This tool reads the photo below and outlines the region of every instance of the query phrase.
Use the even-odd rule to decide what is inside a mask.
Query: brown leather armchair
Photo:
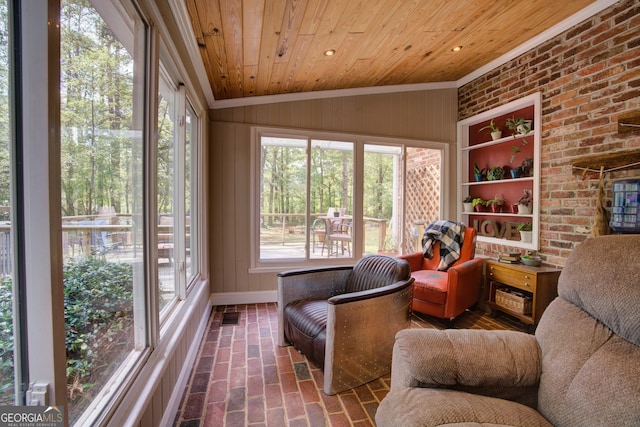
[[[289,271],[278,274],[278,345],[285,346],[291,343],[314,364],[324,370],[324,393],[331,395],[367,383],[389,372],[395,335],[399,330],[410,327],[409,312],[412,278],[406,261],[384,256],[373,255],[364,257],[353,266],[331,267]]]
[[[415,280],[411,310],[451,321],[479,300],[481,287],[483,262],[483,258],[475,258],[476,238],[476,230],[467,226],[464,231],[464,239],[460,253],[460,258],[445,271],[438,271],[437,268],[440,262],[440,242],[435,243],[433,249],[433,255],[431,259],[425,258],[422,252],[417,252],[399,257],[408,261],[411,269],[411,275]]]

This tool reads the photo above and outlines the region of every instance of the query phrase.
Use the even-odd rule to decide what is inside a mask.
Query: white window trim
[[[354,230],[361,226],[363,209],[362,204],[363,173],[364,163],[364,144],[402,146],[403,150],[407,146],[441,150],[440,186],[442,196],[440,206],[440,217],[449,217],[449,208],[444,196],[449,194],[450,184],[445,178],[450,162],[450,144],[445,142],[374,136],[323,131],[257,126],[251,127],[250,174],[251,185],[250,190],[250,263],[249,274],[280,272],[284,269],[289,269],[326,266],[333,265],[351,265],[362,251],[362,244],[355,238],[353,249],[354,258],[319,258],[281,261],[275,260],[263,261],[259,259],[260,238],[259,233],[259,207],[258,202],[260,194],[260,141],[262,136],[307,139],[324,139],[345,141],[354,143],[354,177],[353,202]],[[405,180],[403,180],[402,192],[406,195]],[[404,215],[404,197],[402,209]]]

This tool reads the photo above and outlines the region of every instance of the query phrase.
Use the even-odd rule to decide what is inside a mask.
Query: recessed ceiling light
[[[328,49],[330,50],[326,50],[324,53],[325,56],[331,56],[335,54],[336,52],[336,50],[332,49]]]
[[[453,52],[457,52],[461,50],[462,48],[462,46],[456,46],[451,49]]]

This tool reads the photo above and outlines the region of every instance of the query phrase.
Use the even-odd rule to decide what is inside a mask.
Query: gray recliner
[[[410,326],[409,309],[413,281],[408,263],[393,257],[373,255],[364,257],[353,266],[333,267],[289,271],[278,274],[278,342],[279,346],[293,345],[306,356],[308,360],[324,370],[324,392],[331,395],[369,382],[389,372],[391,367],[391,357],[395,334],[400,330]]]
[[[578,245],[570,255],[560,276],[558,286],[559,295],[545,311],[534,335],[510,331],[412,329],[398,332],[394,346],[391,379],[391,390],[381,403],[376,414],[377,427],[457,425],[462,426],[635,426],[640,425],[640,277],[639,271],[640,235],[616,235],[591,238]]]

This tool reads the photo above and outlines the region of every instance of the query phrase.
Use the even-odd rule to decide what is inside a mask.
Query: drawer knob
[[[525,279],[529,279],[530,277],[527,275],[524,276]]]

